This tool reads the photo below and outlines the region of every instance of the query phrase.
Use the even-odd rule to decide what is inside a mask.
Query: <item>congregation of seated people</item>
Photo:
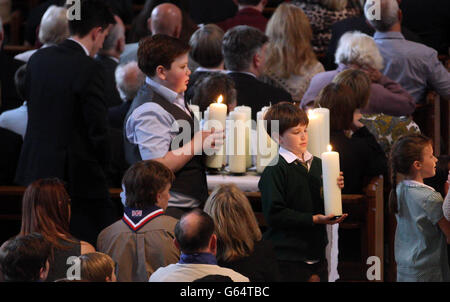
[[[446,249],[450,239],[450,197],[442,188],[450,180],[448,157],[434,158],[433,146],[413,116],[419,106],[425,106],[427,93],[432,90],[443,100],[450,101],[450,73],[439,59],[449,55],[449,27],[439,25],[431,37],[411,22],[419,4],[414,0],[307,0],[285,1],[257,0],[199,1],[82,0],[80,6],[81,20],[69,18],[70,5],[60,0],[47,0],[26,11],[22,48],[14,54],[7,51],[12,36],[11,9],[24,10],[18,1],[0,14],[0,186],[24,186],[20,232],[0,245],[0,281],[17,282],[171,282],[232,281],[237,282],[328,281],[325,248],[328,242],[325,226],[344,222],[347,216],[325,215],[321,159],[308,152],[308,109],[328,108],[330,120],[330,143],[340,155],[340,174],[336,181],[343,194],[363,194],[368,179],[382,174],[391,192],[389,199],[398,224],[397,230],[417,229],[401,236],[424,243],[426,251],[410,252],[436,271],[404,260],[409,247],[397,237],[395,255],[400,264],[397,281],[450,281],[449,259]],[[269,107],[262,119],[280,122],[279,134],[266,124],[267,134],[279,144],[277,162],[262,172],[258,186],[267,229],[261,229],[250,202],[238,184],[221,184],[209,192],[205,154],[226,145],[225,129],[204,129],[201,115],[215,100],[221,94],[228,114],[238,106],[249,106],[254,121],[262,107]],[[121,188],[121,203],[111,199],[109,188]],[[426,225],[422,229],[408,212],[410,206]],[[178,136],[184,134],[182,125],[189,125],[187,140],[179,141]],[[432,11],[425,11],[423,18],[437,18]],[[379,9],[380,19],[373,19],[373,9]],[[397,172],[407,179],[397,183]],[[81,267],[74,275],[72,265]],[[447,1],[435,0],[441,6]]]

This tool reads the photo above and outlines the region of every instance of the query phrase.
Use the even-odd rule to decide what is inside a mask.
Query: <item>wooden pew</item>
[[[381,262],[381,276],[383,281],[383,272],[384,256],[383,248],[384,244],[383,229],[384,209],[383,196],[383,179],[381,176],[373,179],[365,189],[365,195],[342,195],[344,213],[349,213],[348,219],[344,222],[340,224],[339,236],[340,240],[340,258],[345,259],[339,262],[339,272],[341,276],[341,280],[351,280],[366,281],[366,261],[368,256],[378,256]],[[25,187],[13,186],[0,186],[0,244],[4,241],[18,233],[20,228],[21,214],[21,202]],[[245,194],[250,202],[262,231],[266,229],[267,225],[262,212],[261,197],[260,192],[246,192]],[[110,193],[111,199],[117,203],[120,203],[120,188],[111,188]],[[352,238],[345,233],[350,232],[359,232],[360,246],[356,246]],[[349,250],[358,250],[358,257],[351,259],[344,254]],[[351,247],[347,248],[341,244],[347,237],[351,243]],[[5,224],[13,225],[15,227],[3,228]]]

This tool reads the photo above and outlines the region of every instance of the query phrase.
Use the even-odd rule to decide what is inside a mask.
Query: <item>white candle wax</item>
[[[215,129],[215,131],[224,130],[226,121],[227,111],[227,107],[225,104],[219,103],[213,103],[208,107],[209,114],[206,129],[210,130]],[[218,152],[217,150],[214,155],[211,155],[206,158],[206,166],[210,168],[221,168],[223,164],[224,149],[224,145],[222,145]]]
[[[230,113],[230,127],[229,131],[230,135],[228,138],[228,163],[230,172],[235,173],[246,173],[246,160],[245,145],[246,141],[245,130],[246,126],[245,123],[246,119],[246,115],[244,112],[234,111]]]
[[[264,126],[264,122],[263,118],[266,111],[269,107],[263,107],[261,111],[257,113],[257,148],[256,167],[257,173],[262,173],[265,168],[273,159],[278,153],[278,146],[276,142],[270,138]]]
[[[312,111],[316,114],[322,115],[323,117],[323,128],[321,132],[319,146],[320,146],[319,153],[320,155],[325,152],[327,152],[327,148],[330,143],[330,113],[329,109],[325,108],[316,108]]]
[[[337,184],[337,180],[339,176],[340,171],[339,160],[339,153],[332,151],[328,151],[321,154],[322,161],[323,183],[324,205],[325,211],[325,215],[333,214],[337,216],[342,215],[342,201],[341,190]]]
[[[247,106],[238,106],[233,110],[237,112],[241,112],[245,113],[246,117],[246,122],[245,120],[246,126],[245,130],[246,148],[246,167],[249,168],[252,166],[251,149],[250,151],[251,141],[251,116],[252,112],[251,107]]]

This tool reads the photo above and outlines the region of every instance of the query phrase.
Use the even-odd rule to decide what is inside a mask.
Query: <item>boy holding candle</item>
[[[328,281],[327,262],[325,255],[325,250],[327,243],[327,237],[325,225],[338,223],[347,217],[347,213],[335,220],[335,213],[324,216],[324,206],[322,182],[322,161],[307,151],[308,137],[307,129],[308,123],[308,118],[304,111],[288,102],[282,102],[272,106],[263,117],[267,122],[266,129],[270,136],[280,145],[278,162],[265,168],[258,185],[261,192],[263,212],[268,225],[268,230],[264,235],[265,239],[271,240],[274,245],[283,281]],[[337,180],[338,187],[343,188],[344,180],[341,172]],[[279,121],[279,130],[277,134],[271,124],[272,121]]]
[[[202,154],[203,147],[219,148],[223,143],[223,131],[199,131],[195,124],[196,120],[184,100],[184,95],[189,79],[190,71],[188,67],[188,59],[189,45],[178,39],[165,35],[157,34],[140,41],[138,52],[138,66],[148,78],[133,101],[125,119],[124,139],[125,155],[129,164],[133,164],[139,161],[152,159],[162,163],[174,172],[175,178],[171,189],[169,202],[166,214],[179,219],[184,213],[201,206],[207,199],[207,187],[204,160]],[[183,132],[188,130],[190,140],[185,142]]]

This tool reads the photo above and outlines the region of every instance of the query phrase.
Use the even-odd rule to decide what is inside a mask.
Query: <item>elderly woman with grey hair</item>
[[[338,67],[336,70],[320,73],[314,76],[311,81],[309,88],[304,95],[300,107],[305,108],[313,105],[314,101],[324,87],[331,82],[336,75],[342,71],[350,68],[359,69],[367,73],[371,80],[371,87],[369,100],[366,106],[361,109],[361,113],[372,114],[382,113],[393,116],[402,116],[411,115],[415,109],[415,101],[411,95],[397,83],[382,74],[380,71],[383,67],[383,60],[373,38],[365,34],[358,32],[350,32],[343,35],[340,40],[338,46],[335,56]]]
[[[67,9],[63,7],[52,5],[46,11],[41,20],[38,36],[40,41],[43,45],[41,48],[44,48],[49,46],[56,45],[62,42],[70,36],[68,21],[67,16]],[[39,49],[33,49],[19,54],[15,56],[15,59],[21,61],[28,62],[29,58]]]

